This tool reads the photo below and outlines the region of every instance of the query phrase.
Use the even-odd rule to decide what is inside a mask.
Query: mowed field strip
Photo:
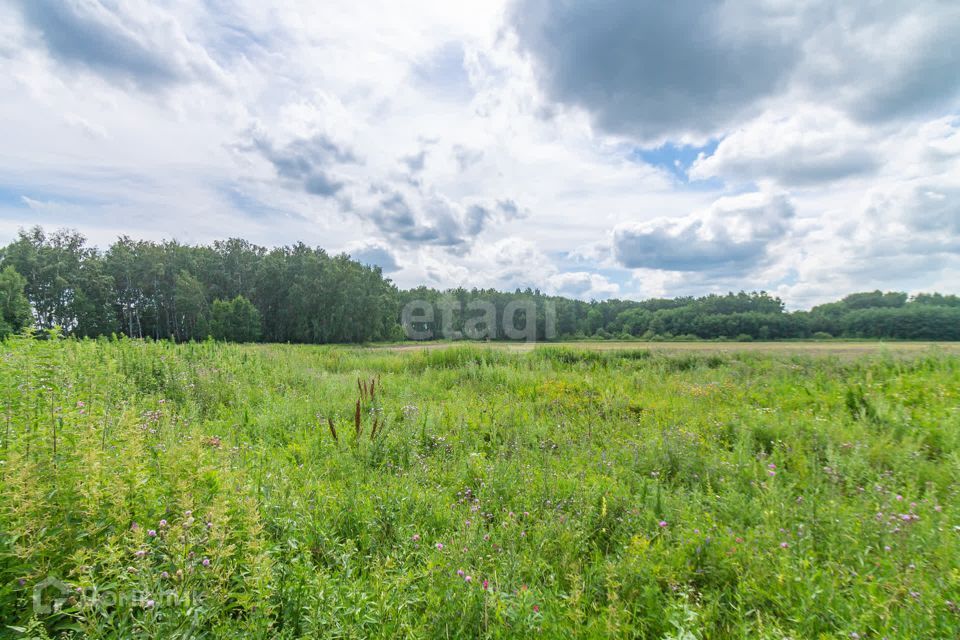
[[[675,352],[710,353],[762,353],[796,355],[855,357],[861,355],[889,353],[900,355],[920,354],[941,351],[947,353],[960,353],[960,342],[904,341],[827,341],[821,342],[805,341],[751,342],[655,342],[621,341],[497,342],[470,342],[428,341],[430,342],[381,345],[375,345],[368,348],[395,351],[412,351],[430,349],[454,348],[466,345],[521,351],[527,351],[539,348],[566,348],[578,350],[621,351],[645,350],[667,353]]]

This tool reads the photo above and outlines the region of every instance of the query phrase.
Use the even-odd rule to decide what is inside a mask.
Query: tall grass
[[[958,637],[960,589],[960,359],[947,354],[843,360],[766,354],[670,355],[639,350],[602,352],[551,346],[526,353],[467,347],[406,353],[334,347],[14,339],[3,344],[0,370],[0,619],[11,637],[171,638],[572,637],[677,638]],[[51,575],[69,586],[56,611],[38,614],[32,603],[34,585]]]

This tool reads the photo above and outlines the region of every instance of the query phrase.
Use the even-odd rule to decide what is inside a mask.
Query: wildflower
[[[151,537],[155,537],[158,535],[157,534],[156,530],[152,529],[151,529],[149,530],[148,531],[148,536]]]
[[[780,543],[780,547],[784,549],[788,548],[790,546],[788,542],[784,541]]]
[[[464,572],[462,569],[458,569],[457,572],[456,572],[459,577],[463,577],[464,576]]]
[[[471,524],[471,522],[469,519],[465,521],[465,525],[468,526],[472,525]]]
[[[664,528],[668,526],[668,523],[664,520],[660,520],[662,521],[659,521],[658,525],[660,528]]]
[[[26,584],[26,579],[22,578],[21,577],[18,581],[18,585],[22,587]]]
[[[146,607],[145,608],[149,609],[154,607],[155,603],[155,601],[151,599],[147,599],[144,605]]]
[[[166,571],[162,571],[161,574],[161,578],[166,579],[170,578],[169,577],[169,573]]]
[[[210,561],[208,558],[204,558],[202,561],[202,565],[205,567],[209,567],[210,565]]]
[[[131,530],[133,531],[137,531],[139,528],[139,527],[138,523],[134,521],[131,526]]]
[[[942,510],[942,506],[940,505],[936,505],[935,504],[934,509],[937,512],[941,512]]]
[[[535,613],[539,613],[540,609],[538,605],[534,604],[533,606],[533,610]]]
[[[436,543],[436,549],[438,550],[442,550],[444,547],[445,546],[441,543],[440,542]]]
[[[884,550],[888,552],[891,551],[891,547],[889,545],[885,545],[884,548]]]
[[[192,510],[186,510],[184,513],[184,515],[188,518],[192,516]]]
[[[416,542],[420,541],[420,535],[418,534],[413,534],[412,539],[412,541]]]
[[[521,531],[520,536],[522,537],[526,537],[526,533],[525,531]]]
[[[81,408],[85,407],[85,402],[81,400],[79,401],[77,401],[76,406],[77,408]]]
[[[138,550],[135,552],[135,556],[139,558],[142,558],[146,556],[147,552],[146,550]]]
[[[466,575],[464,578],[465,582],[469,583],[472,581],[472,577],[470,575]]]
[[[772,463],[768,464],[768,470],[774,470],[777,468],[776,465],[777,464]]]
[[[488,590],[489,583],[488,580],[484,579],[482,583],[482,587],[484,590]]]
[[[484,541],[489,541],[490,536],[488,535],[490,534],[485,534],[483,537]]]
[[[903,496],[899,494],[898,493],[895,497],[895,498],[897,501],[901,501],[903,500]]]
[[[159,522],[159,527],[162,528],[166,527],[167,526],[167,522],[165,519],[161,519]]]

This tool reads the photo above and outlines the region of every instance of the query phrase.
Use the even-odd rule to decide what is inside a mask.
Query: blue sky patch
[[[691,184],[688,173],[690,168],[700,155],[709,156],[715,152],[720,141],[716,139],[712,139],[702,146],[684,145],[677,145],[669,142],[654,148],[637,148],[631,153],[631,158],[663,169],[676,178],[679,183],[719,189],[723,183],[719,179],[697,180]]]

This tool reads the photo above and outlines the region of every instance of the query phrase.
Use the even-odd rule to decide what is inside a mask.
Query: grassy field
[[[527,349],[469,347],[404,349],[86,341],[17,341],[0,344],[0,624],[10,637],[400,638],[956,638],[960,630],[960,355],[946,348],[815,344],[802,353],[754,344],[656,344],[549,346]]]
[[[823,341],[725,342],[721,341],[660,342],[646,341],[572,341],[552,343],[512,342],[503,341],[468,343],[472,346],[519,351],[530,351],[540,348],[561,347],[579,350],[604,351],[631,351],[642,350],[667,353],[767,353],[781,355],[837,356],[846,358],[868,354],[911,355],[934,352],[960,354],[960,342],[888,341],[849,341],[831,340]],[[428,341],[417,343],[402,343],[372,346],[376,348],[397,351],[414,351],[428,349],[443,349],[466,344],[440,341]]]

